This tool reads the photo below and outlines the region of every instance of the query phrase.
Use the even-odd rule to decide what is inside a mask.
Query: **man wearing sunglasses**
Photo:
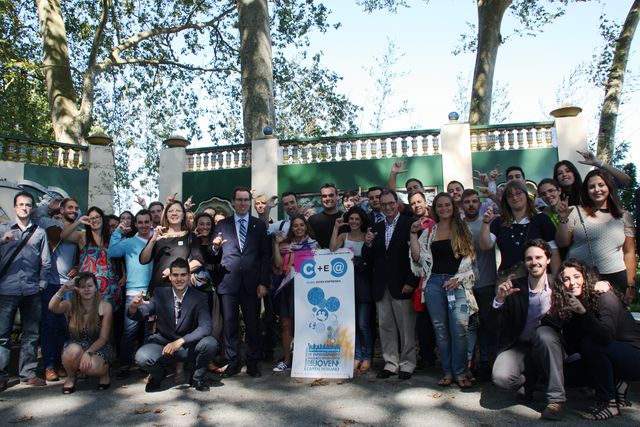
[[[194,360],[194,368],[190,383],[197,391],[209,391],[205,376],[208,364],[218,352],[218,341],[211,336],[212,322],[206,294],[189,290],[190,272],[188,262],[182,258],[177,258],[169,267],[171,288],[157,288],[150,301],[143,301],[143,291],[134,298],[129,307],[128,314],[132,320],[143,321],[150,315],[157,315],[157,330],[136,353],[135,358],[136,364],[151,375],[145,391],[152,392],[160,391],[162,381],[166,375],[164,365],[177,361]]]

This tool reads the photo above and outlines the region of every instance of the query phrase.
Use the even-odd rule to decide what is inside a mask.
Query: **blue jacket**
[[[107,253],[109,257],[114,258],[124,257],[126,266],[126,285],[127,291],[147,291],[152,272],[153,262],[144,265],[139,262],[139,256],[148,241],[136,234],[132,237],[123,239],[123,237],[120,229],[116,229],[111,237]]]
[[[12,263],[4,276],[0,280],[0,295],[9,296],[28,296],[33,295],[46,288],[50,270],[50,252],[46,234],[43,228],[36,226],[34,233]],[[13,231],[18,238],[6,241],[0,241],[0,266],[4,267],[22,239],[26,238],[28,230],[34,225],[30,224],[23,232],[15,221],[10,223],[0,224],[0,238],[8,231]]]

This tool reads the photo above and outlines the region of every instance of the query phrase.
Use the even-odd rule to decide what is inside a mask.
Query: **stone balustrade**
[[[79,145],[62,144],[54,142],[11,136],[0,135],[0,160],[10,161],[23,163],[74,169],[88,169],[87,158],[88,147]]]
[[[472,152],[483,151],[492,151],[558,147],[554,130],[554,121],[546,122],[522,123],[511,124],[482,126],[473,126],[470,131],[471,147]]]
[[[217,147],[186,149],[187,159],[187,171],[205,171],[227,169],[243,168],[251,166],[251,147],[246,143],[241,145],[236,145]]]

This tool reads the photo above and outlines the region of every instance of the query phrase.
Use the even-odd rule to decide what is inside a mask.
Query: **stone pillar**
[[[182,184],[182,175],[186,168],[186,147],[191,143],[182,136],[173,135],[163,141],[163,147],[160,151],[160,158],[159,195],[158,200],[163,201],[170,195],[177,193],[177,200],[183,201]]]
[[[278,195],[278,187],[279,139],[272,137],[266,137],[252,140],[251,149],[251,188],[256,190],[256,194],[264,194],[268,198],[273,195]],[[277,218],[277,209],[272,209],[270,215],[275,221]]]
[[[86,138],[89,144],[88,156],[89,160],[88,199],[88,207],[97,206],[104,210],[105,214],[110,214],[114,212],[113,208],[115,177],[115,169],[114,158],[111,144],[113,139],[103,134],[95,134]]]
[[[449,118],[450,122],[442,126],[440,132],[440,153],[442,157],[443,183],[444,188],[440,191],[446,191],[446,186],[450,181],[455,180],[460,181],[465,188],[473,188],[473,171],[470,138],[470,127],[468,123],[458,123],[458,113],[450,113]]]
[[[575,165],[583,178],[591,170],[590,166],[579,163],[582,158],[576,151],[587,151],[588,149],[586,126],[584,119],[580,114],[581,108],[573,106],[564,106],[549,113],[555,118],[555,128],[557,144],[558,160],[569,160]]]

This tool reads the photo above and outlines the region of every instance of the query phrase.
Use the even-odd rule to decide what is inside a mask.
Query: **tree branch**
[[[92,44],[88,61],[88,69],[92,69],[95,65],[97,56],[99,49],[104,37],[104,30],[108,21],[109,11],[112,5],[112,0],[102,0],[102,7],[101,18],[98,26],[95,33]]]
[[[201,67],[182,63],[178,61],[137,58],[133,58],[131,59],[120,59],[116,62],[114,62],[110,65],[116,66],[133,65],[156,65],[154,66],[163,65],[173,66],[191,71],[214,72],[232,71],[237,72],[240,71],[232,67],[230,68],[213,68]]]
[[[203,22],[187,23],[180,26],[161,28],[155,28],[141,32],[129,38],[119,45],[114,48],[111,52],[110,58],[102,62],[99,66],[102,69],[108,67],[110,63],[121,65],[123,60],[120,58],[120,54],[124,51],[129,49],[137,45],[143,41],[156,36],[166,34],[172,34],[191,29],[201,29],[211,27],[228,15],[232,14],[236,9],[234,8],[229,8],[218,16],[211,20]]]

